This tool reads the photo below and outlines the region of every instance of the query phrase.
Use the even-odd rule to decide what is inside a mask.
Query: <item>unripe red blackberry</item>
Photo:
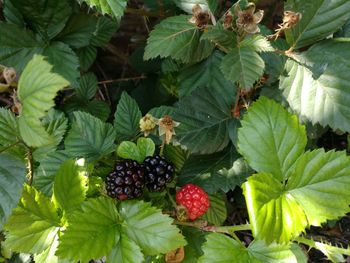
[[[162,191],[166,188],[166,184],[172,181],[174,177],[174,167],[172,163],[168,161],[164,158],[158,155],[151,157],[152,156],[146,157],[143,163],[145,168],[145,179],[146,185],[149,191],[154,192],[158,192]]]
[[[139,197],[142,195],[144,186],[144,168],[135,161],[131,160],[124,160],[117,163],[114,171],[107,175],[105,182],[105,186],[108,196],[119,199],[120,200],[131,199]]]

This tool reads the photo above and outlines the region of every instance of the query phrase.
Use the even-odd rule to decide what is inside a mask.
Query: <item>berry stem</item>
[[[176,208],[177,206],[177,205],[174,199],[171,194],[170,194],[168,189],[166,189],[167,194],[171,203],[172,203],[173,207]]]
[[[243,224],[243,225],[225,226],[206,226],[201,229],[205,231],[206,231],[223,233],[228,234],[236,238],[236,236],[234,232],[238,231],[251,230],[251,228],[250,224]]]
[[[159,157],[160,155],[162,158],[165,146],[165,136],[160,147]]]

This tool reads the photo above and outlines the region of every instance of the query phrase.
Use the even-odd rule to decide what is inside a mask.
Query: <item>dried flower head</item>
[[[154,118],[151,114],[147,114],[142,118],[140,119],[139,124],[140,129],[144,134],[144,136],[147,136],[154,131],[158,123],[158,119]]]
[[[3,72],[2,73],[3,77],[5,80],[7,84],[11,84],[14,80],[15,82],[16,76],[16,72],[14,68],[6,68],[8,67],[4,68]]]
[[[180,263],[184,260],[185,254],[184,247],[180,247],[167,253],[165,257],[165,262],[168,263]]]
[[[179,126],[180,123],[174,121],[171,116],[167,115],[166,114],[163,118],[159,119],[158,126],[159,124],[159,136],[165,135],[165,143],[168,144],[170,143],[173,135],[175,135],[175,131],[174,128],[178,126]]]
[[[238,17],[236,21],[236,24],[239,29],[243,29],[246,32],[252,34],[259,33],[260,31],[258,25],[261,21],[263,17],[264,13],[264,11],[259,9],[256,13],[255,11],[256,7],[254,3],[249,3],[247,8],[245,10],[241,10],[239,6],[240,5],[236,5],[235,11],[235,15]]]
[[[190,19],[189,22],[196,25],[198,28],[203,29],[209,24],[210,20],[210,14],[206,11],[202,9],[200,5],[196,4],[192,9],[193,15]]]
[[[233,15],[230,10],[228,11],[224,14],[224,18],[223,25],[225,29],[231,28],[232,26],[233,19]]]

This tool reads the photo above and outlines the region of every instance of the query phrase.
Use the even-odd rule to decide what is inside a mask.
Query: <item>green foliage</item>
[[[25,178],[25,168],[23,163],[19,160],[15,158],[8,154],[2,153],[0,156],[0,198],[1,202],[0,209],[0,229],[3,229],[3,224],[7,222],[7,220],[10,215],[12,210],[17,204],[21,196],[21,192]]]
[[[5,245],[14,251],[30,253],[40,253],[50,246],[60,226],[60,221],[56,209],[57,209],[50,199],[39,192],[35,189],[25,184],[18,207],[14,209],[11,216],[5,225],[5,229],[8,233],[6,237]]]
[[[119,20],[122,16],[127,2],[126,0],[118,0],[114,1],[110,0],[78,0],[81,2],[85,2],[92,7],[96,7],[102,14],[108,14],[112,15]]]
[[[232,121],[231,110],[231,106],[234,100],[235,91],[234,87],[229,87],[225,86],[218,90],[207,88],[199,89],[192,93],[192,95],[184,98],[180,101],[174,116],[175,120],[181,123],[176,132],[179,142],[185,145],[194,153],[203,153],[207,154],[219,151],[225,148],[229,144],[228,127],[229,122]],[[224,96],[221,94],[227,94]]]
[[[65,213],[69,213],[69,212],[78,208],[85,199],[85,197],[87,190],[87,178],[85,175],[84,169],[77,164],[74,160],[66,160],[60,167],[55,176],[54,182],[53,195],[54,201],[57,206],[62,209]]]
[[[293,253],[290,249],[288,245],[281,245],[273,244],[268,246],[262,241],[255,241],[250,244],[248,248],[246,248],[240,243],[235,240],[221,234],[213,233],[206,236],[207,240],[203,247],[204,255],[200,258],[199,262],[203,263],[210,262],[215,262],[215,261],[219,254],[221,262],[229,262],[233,259],[240,263],[252,262],[257,263],[277,263],[284,262],[286,263],[297,262],[295,257]]]
[[[240,152],[246,159],[252,168],[259,172],[268,172],[273,174],[277,180],[281,180],[286,179],[288,171],[299,157],[304,150],[306,145],[306,135],[305,128],[299,124],[296,116],[292,116],[278,104],[261,96],[258,103],[249,109],[248,113],[242,122],[242,127],[239,131],[238,138],[238,147]],[[259,145],[258,149],[253,145]]]
[[[83,157],[90,161],[108,154],[112,152],[115,148],[114,139],[115,141],[115,132],[111,124],[105,123],[89,114],[81,112],[75,112],[74,114],[75,120],[71,129],[69,132],[65,141],[66,151],[71,155],[78,157]]]
[[[117,135],[117,140],[119,141],[130,140],[135,139],[138,135],[140,131],[139,122],[142,117],[141,112],[135,100],[129,96],[125,91],[121,96],[120,100],[118,104],[114,117],[115,117],[114,121],[114,125]]]
[[[142,163],[147,156],[153,156],[153,155],[155,151],[155,145],[153,141],[151,139],[147,138],[139,138],[136,144],[130,141],[124,141],[118,146],[117,151],[118,156],[125,159],[131,159],[137,161],[137,162]]]
[[[69,84],[65,79],[58,75],[51,72],[52,66],[44,60],[44,57],[40,56],[34,56],[34,57],[25,68],[21,76],[18,87],[18,98],[20,99],[22,106],[22,110],[18,121],[19,129],[21,136],[26,143],[31,146],[37,147],[50,144],[53,139],[40,123],[40,118],[45,116],[45,112],[54,105],[53,97],[54,98],[57,91]]]
[[[239,147],[249,164],[256,169],[259,173],[249,177],[247,182],[243,186],[253,233],[256,238],[265,240],[269,243],[275,242],[286,243],[301,233],[307,227],[311,225],[319,226],[327,220],[335,219],[349,212],[350,197],[347,190],[350,182],[350,159],[342,152],[325,152],[321,149],[303,153],[306,140],[304,128],[297,124],[297,120],[279,105],[262,97],[251,106],[239,130]],[[254,158],[250,155],[249,148],[256,138],[266,142],[271,140],[270,147],[265,149],[263,154],[259,154]],[[267,163],[275,165],[258,165],[254,159],[260,159]],[[333,202],[335,195],[340,196],[342,201]],[[283,125],[283,133],[279,130],[278,125]],[[265,117],[269,117],[276,116],[272,119],[264,121]],[[283,163],[284,167],[278,166],[279,161]],[[277,153],[268,153],[271,149]],[[246,136],[253,136],[250,141]],[[300,143],[294,144],[299,139]],[[293,144],[287,142],[292,140]],[[279,138],[278,140],[272,138]]]
[[[2,230],[0,261],[33,260],[39,263],[70,263],[104,259],[108,262],[169,262],[171,255],[184,252],[184,263],[209,262],[305,262],[319,260],[307,257],[302,245],[320,250],[331,262],[342,262],[350,252],[350,248],[316,239],[313,231],[304,234],[310,226],[321,226],[350,212],[350,158],[343,152],[316,148],[321,144],[328,148],[336,147],[323,142],[330,132],[345,133],[350,131],[349,89],[350,49],[349,39],[350,3],[344,0],[286,1],[284,11],[300,12],[299,19],[287,24],[290,12],[284,13],[283,24],[276,25],[275,14],[281,11],[279,6],[251,0],[258,6],[264,5],[265,18],[258,24],[260,31],[254,34],[248,33],[258,19],[251,19],[252,4],[248,0],[233,1],[187,0],[134,1],[127,6],[127,0],[28,0],[5,0],[3,4],[3,15],[0,27],[0,226]],[[114,200],[106,195],[111,187],[105,182],[120,158],[136,160],[142,169],[144,159],[157,153],[175,166],[174,179],[162,193],[155,193],[147,190],[136,200]],[[206,191],[210,199],[210,209],[198,220],[183,222],[174,201],[177,188],[189,183],[197,184]],[[169,115],[177,124],[161,122],[157,124],[173,135],[171,142],[165,145],[156,132],[145,138],[140,129],[140,119],[147,113],[159,118]],[[250,221],[243,225],[228,225],[245,219],[246,210]],[[6,75],[14,67],[17,77]],[[143,175],[151,176],[146,168]],[[161,175],[161,166],[156,169]]]
[[[281,77],[280,87],[283,91],[283,94],[293,110],[313,123],[319,123],[323,126],[329,125],[334,129],[339,129],[345,131],[350,131],[349,121],[350,109],[347,103],[348,93],[348,82],[350,77],[348,73],[350,53],[349,51],[350,43],[349,39],[337,39],[333,40],[325,41],[315,45],[306,52],[303,53],[294,60],[289,59],[286,63],[285,68],[287,75]]]
[[[77,261],[87,262],[91,259],[97,259],[109,253],[109,252],[119,241],[120,236],[118,223],[120,223],[120,219],[113,201],[102,197],[93,199],[87,201],[82,204],[81,210],[79,210],[69,215],[69,224],[67,228],[59,239],[60,243],[56,252],[57,256],[67,259]]]
[[[294,48],[299,48],[307,46],[327,37],[339,29],[350,17],[350,2],[343,0],[338,0],[330,2],[326,0],[317,0],[312,2],[288,0],[286,7],[286,10],[292,10],[296,12],[300,12],[302,15],[301,21],[297,25],[287,32],[286,36],[289,44]]]
[[[188,22],[190,16],[181,15],[181,16],[170,17],[164,20],[158,25],[155,28],[150,34],[145,51],[144,58],[147,59],[155,58],[159,55],[161,58],[170,57],[185,63],[192,62],[198,62],[209,56],[212,52],[214,47],[213,44],[206,40],[200,40],[202,32],[195,25]]]
[[[186,242],[178,230],[176,226],[172,225],[172,219],[167,216],[162,214],[161,211],[151,206],[149,203],[132,201],[121,202],[119,209],[121,216],[124,220],[123,230],[128,236],[132,240],[146,253],[150,255],[154,255],[160,253],[165,253],[169,251],[185,245]]]

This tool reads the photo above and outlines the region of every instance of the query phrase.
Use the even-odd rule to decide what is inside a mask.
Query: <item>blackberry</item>
[[[124,160],[117,163],[114,171],[107,175],[105,182],[107,193],[107,195],[113,198],[116,198],[120,200],[131,199],[139,197],[142,195],[144,186],[144,168],[135,161],[131,160]]]
[[[166,184],[172,181],[174,174],[174,167],[172,163],[167,161],[166,159],[157,155],[153,157],[146,157],[144,161],[145,173],[145,177],[146,185],[149,191],[154,192],[158,192],[162,191],[166,188]]]

